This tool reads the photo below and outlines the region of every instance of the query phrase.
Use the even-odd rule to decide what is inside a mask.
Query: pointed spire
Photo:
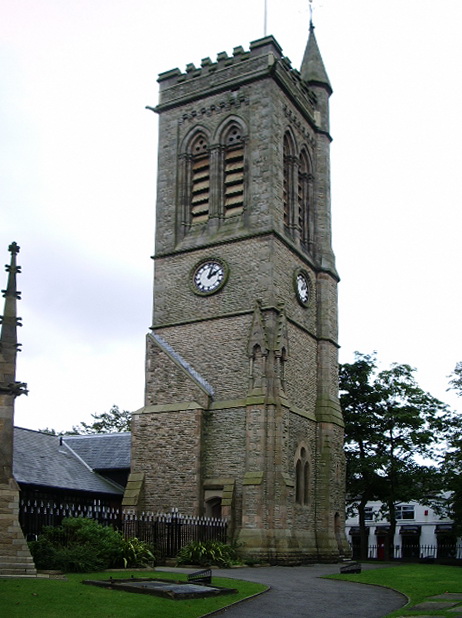
[[[17,330],[18,320],[16,316],[16,300],[20,298],[20,292],[17,291],[16,284],[16,274],[20,272],[20,267],[16,265],[16,256],[19,252],[20,248],[14,241],[8,248],[11,254],[11,258],[10,265],[5,266],[6,271],[9,272],[7,286],[6,290],[2,290],[2,294],[5,299],[4,308],[4,313],[0,320],[2,325],[0,337],[0,343],[2,347],[7,349],[12,347],[16,348],[17,344]]]
[[[17,352],[20,346],[17,341],[17,327],[21,325],[21,319],[17,317],[16,304],[17,299],[20,299],[20,293],[17,289],[16,280],[16,275],[21,272],[21,267],[16,265],[16,257],[21,248],[14,241],[8,248],[11,254],[10,264],[5,266],[8,276],[7,288],[2,290],[2,294],[5,299],[4,308],[4,312],[0,319],[1,328],[0,335],[0,390],[9,392],[15,396],[26,392],[26,385],[15,381],[16,367],[16,358]]]
[[[310,20],[309,36],[300,71],[302,80],[311,85],[325,86],[330,95],[332,92],[332,88],[324,66],[314,32],[314,26],[312,20]]]

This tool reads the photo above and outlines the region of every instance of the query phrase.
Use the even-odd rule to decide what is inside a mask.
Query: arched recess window
[[[303,482],[303,478],[302,463],[299,458],[296,463],[296,482],[295,486],[296,490],[296,502],[299,504],[303,504],[303,491],[304,487]]]
[[[252,389],[261,388],[263,385],[263,381],[265,374],[265,357],[259,344],[255,344],[253,347],[253,351],[251,359],[251,379]]]
[[[221,518],[222,514],[222,497],[214,497],[206,501],[206,514],[205,512],[206,517]]]
[[[308,248],[310,237],[310,233],[309,229],[310,225],[310,204],[309,185],[311,177],[310,172],[309,158],[305,150],[302,150],[299,161],[298,176],[297,198],[298,212],[298,228],[300,236],[300,243],[306,248]]]
[[[310,472],[310,468],[306,449],[301,446],[298,457],[296,458],[295,471],[295,500],[297,504],[303,505],[307,505],[309,501]]]
[[[293,141],[289,133],[284,134],[283,149],[283,209],[284,227],[286,231],[292,235],[293,231],[293,178],[294,156],[294,146]]]
[[[224,204],[223,213],[225,217],[240,215],[244,209],[244,143],[241,128],[234,122],[225,134],[224,163]]]
[[[204,134],[199,134],[192,142],[190,151],[191,161],[191,168],[190,185],[191,189],[190,198],[190,207],[191,223],[199,223],[207,220],[209,215],[210,185],[210,157],[207,139]]]

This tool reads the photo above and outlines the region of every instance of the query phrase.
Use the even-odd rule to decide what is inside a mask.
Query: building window
[[[283,218],[284,228],[286,232],[293,236],[293,192],[294,156],[294,144],[290,135],[287,132],[284,137],[283,146]]]
[[[295,500],[297,504],[303,505],[307,505],[309,501],[310,472],[306,449],[302,447],[300,450],[300,454],[296,461],[295,470]]]
[[[396,520],[414,520],[414,506],[412,505],[399,505],[395,507]]]
[[[313,178],[311,161],[308,150],[305,145],[299,150],[291,134],[287,131],[283,139],[283,219],[284,229],[304,250],[308,251],[312,243],[313,214],[311,205],[312,197],[312,184]]]
[[[227,217],[242,214],[244,207],[244,145],[240,128],[237,125],[233,124],[226,134],[224,161],[224,216]]]
[[[364,511],[365,517],[365,521],[371,521],[373,520],[374,512],[372,507],[365,507]]]
[[[299,162],[298,175],[297,197],[298,215],[298,227],[301,244],[307,249],[310,238],[309,237],[309,220],[310,216],[309,201],[309,180],[310,182],[309,161],[306,151],[302,151]]]
[[[208,144],[205,136],[200,135],[192,142],[191,153],[191,203],[190,210],[192,223],[199,223],[207,220],[209,215],[210,176],[210,160]]]

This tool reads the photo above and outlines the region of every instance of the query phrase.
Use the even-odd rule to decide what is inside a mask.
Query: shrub
[[[154,566],[155,562],[155,557],[153,549],[149,544],[136,538],[123,539],[123,554],[122,559],[124,568],[133,567]]]
[[[237,549],[236,545],[231,545],[217,541],[196,541],[188,544],[181,549],[177,556],[177,564],[196,564],[200,566],[205,566],[216,565],[223,568],[229,568],[232,564],[236,564],[239,560]]]
[[[124,539],[123,535],[111,527],[101,525],[96,520],[80,518],[69,518],[63,520],[61,526],[53,527],[45,527],[38,541],[32,541],[29,545],[36,567],[40,569],[55,569],[67,572],[88,572],[102,570],[113,567],[128,567],[145,566],[154,562],[154,556],[149,545],[137,539]]]

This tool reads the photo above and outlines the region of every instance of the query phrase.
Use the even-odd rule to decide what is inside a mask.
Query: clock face
[[[309,287],[308,276],[302,272],[298,272],[295,279],[295,284],[297,297],[300,303],[305,306],[308,304],[309,298]]]
[[[193,283],[195,291],[204,294],[210,294],[220,289],[225,282],[225,267],[219,260],[208,260],[198,265],[195,270],[193,276]]]

